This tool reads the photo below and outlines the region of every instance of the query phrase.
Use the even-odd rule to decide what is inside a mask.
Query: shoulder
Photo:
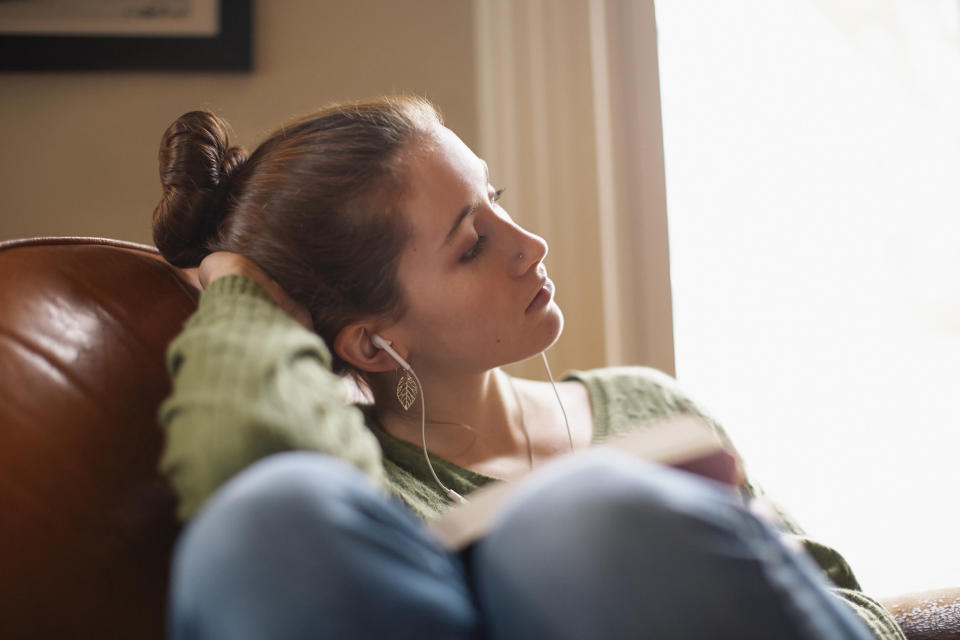
[[[636,366],[622,366],[570,372],[565,373],[564,380],[580,382],[589,390],[592,399],[602,400],[607,403],[625,403],[642,404],[670,400],[674,401],[689,400],[674,377],[662,371],[648,367]]]
[[[704,413],[684,391],[673,377],[661,371],[648,367],[626,366],[567,372],[563,379],[584,384],[589,394],[598,434],[615,434],[634,428],[639,424],[679,414],[689,413],[704,415]]]
[[[606,386],[657,385],[667,387],[677,387],[677,382],[673,377],[662,371],[650,367],[640,366],[616,366],[585,370],[570,370],[563,376],[564,380],[575,380],[587,384],[593,384]]]

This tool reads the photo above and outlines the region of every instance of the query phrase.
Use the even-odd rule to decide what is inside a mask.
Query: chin
[[[551,301],[550,307],[541,312],[545,315],[538,320],[534,328],[529,328],[521,335],[517,335],[517,341],[509,348],[511,353],[501,353],[502,360],[493,366],[503,366],[520,362],[536,356],[553,346],[558,340],[562,333],[564,326],[564,315],[557,305]]]
[[[548,349],[554,345],[561,336],[564,326],[564,317],[560,308],[552,301],[551,306],[548,310],[547,318],[544,318],[542,338],[542,343],[538,341],[541,346],[531,355],[535,355]]]

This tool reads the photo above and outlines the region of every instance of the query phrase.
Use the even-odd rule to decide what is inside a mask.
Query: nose
[[[518,237],[515,252],[511,261],[511,276],[516,277],[523,277],[530,269],[535,268],[541,263],[548,253],[548,245],[542,237],[527,231],[521,227],[516,226]]]

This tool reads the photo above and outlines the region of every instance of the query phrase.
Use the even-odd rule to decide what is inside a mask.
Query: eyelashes
[[[459,261],[462,263],[468,263],[476,259],[482,251],[486,243],[486,235],[479,235],[475,243],[461,256]]]
[[[459,258],[460,263],[468,263],[476,259],[482,252],[486,244],[487,236],[483,235],[478,235],[477,239],[473,245]],[[490,197],[490,202],[497,205],[505,190],[502,188],[494,191]]]

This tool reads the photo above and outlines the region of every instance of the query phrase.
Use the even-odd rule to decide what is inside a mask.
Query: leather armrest
[[[882,604],[895,618],[909,640],[960,640],[960,587],[905,594],[901,596],[883,599]]]
[[[169,559],[180,525],[175,517],[176,495],[157,467],[164,439],[155,415],[171,384],[165,368],[165,349],[195,308],[198,296],[194,274],[173,268],[151,247],[101,238],[41,238],[0,242],[0,542],[0,636],[7,638],[134,638],[150,640],[163,638]]]

